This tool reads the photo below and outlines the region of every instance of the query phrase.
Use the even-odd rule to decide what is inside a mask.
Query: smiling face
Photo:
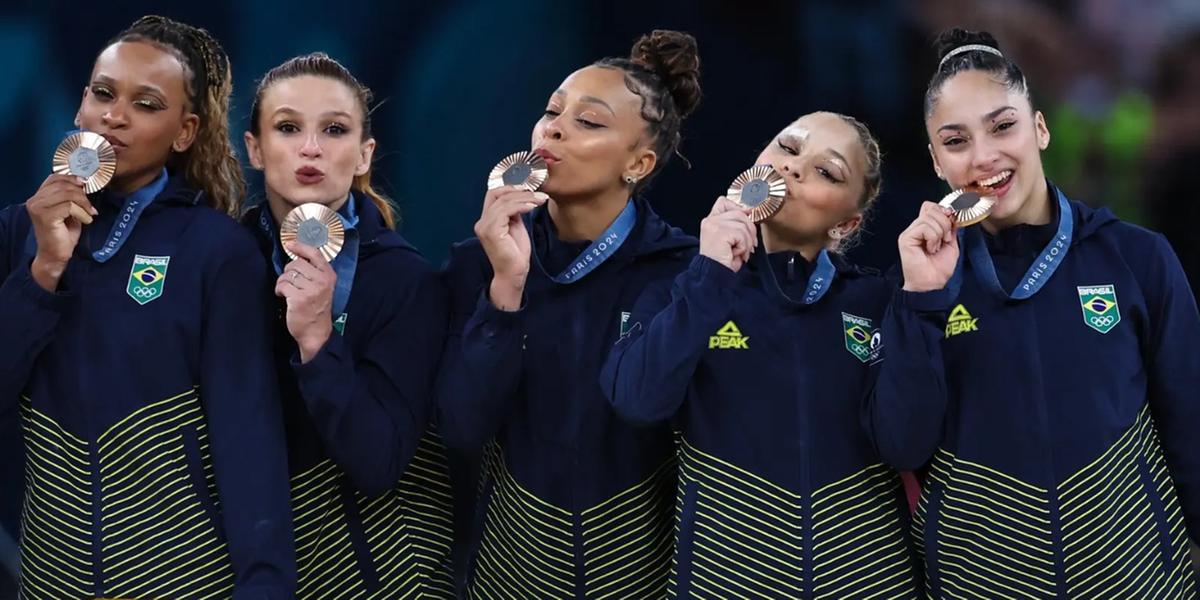
[[[192,145],[199,126],[199,119],[189,104],[184,67],[174,55],[154,44],[140,41],[117,42],[103,50],[96,61],[89,85],[85,88],[75,122],[77,127],[103,135],[114,148],[117,156],[117,167],[111,185],[116,190],[126,193],[136,190],[154,180],[165,166],[172,152],[184,152]]]
[[[787,185],[785,200],[780,211],[762,224],[773,238],[787,246],[804,246],[816,243],[825,248],[832,241],[828,231],[836,228],[843,238],[852,232],[861,221],[867,159],[858,131],[838,115],[831,113],[811,113],[800,118],[782,130],[757,158],[756,164],[769,164],[784,177]]]
[[[657,159],[646,137],[646,123],[641,114],[642,98],[630,91],[625,82],[625,74],[619,69],[590,66],[571,73],[549,98],[543,115],[534,126],[531,143],[534,151],[545,159],[549,168],[549,177],[540,190],[558,200],[580,197],[591,197],[626,186],[625,176],[641,179],[652,172]]]
[[[353,90],[336,79],[311,75],[304,75],[279,80],[263,91],[259,108],[258,136],[248,131],[245,135],[247,151],[253,167],[263,170],[267,197],[273,208],[285,212],[300,204],[317,202],[337,211],[347,198],[355,178],[369,170],[375,145],[374,139],[363,139],[363,110]]]
[[[955,189],[973,185],[984,185],[992,188],[997,201],[988,220],[996,223],[1017,222],[1034,222],[1030,215],[1042,210],[1033,199],[1044,198],[1045,178],[1040,152],[1047,147],[1050,137],[1043,115],[1034,111],[1025,93],[1014,89],[986,71],[968,69],[945,80],[926,120],[932,158],[939,174]]]

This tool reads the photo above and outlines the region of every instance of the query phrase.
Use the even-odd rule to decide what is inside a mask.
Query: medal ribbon
[[[980,283],[992,293],[1011,300],[1024,300],[1036,294],[1046,283],[1064,260],[1069,250],[1073,235],[1074,220],[1071,208],[1065,196],[1057,188],[1052,188],[1056,196],[1059,215],[1059,222],[1056,234],[1040,253],[1039,257],[1033,263],[1015,289],[1010,293],[1002,288],[981,230],[977,227],[969,228],[959,234],[966,244],[970,261],[975,270]]]
[[[131,194],[125,200],[121,210],[114,222],[106,240],[100,249],[91,254],[97,262],[104,263],[114,257],[130,236],[142,213],[164,189],[168,178],[165,167],[160,174],[154,181]]]
[[[618,250],[628,238],[636,223],[638,213],[632,198],[610,226],[587,248],[576,257],[569,266],[558,275],[550,278],[556,283],[565,285],[573,283],[581,279],[598,267]],[[525,220],[527,230],[532,231],[532,216],[527,216]]]
[[[836,276],[836,269],[826,249],[822,249],[817,256],[816,265],[807,282],[804,295],[800,301],[796,301],[785,293],[780,285],[764,249],[760,259],[760,270],[764,272],[763,277],[767,279],[769,288],[777,293],[787,302],[795,306],[808,306],[816,303],[828,292]]]
[[[330,264],[336,275],[331,317],[335,320],[344,314],[351,293],[358,260],[359,248],[358,233],[356,229],[359,219],[354,206],[355,199],[352,192],[337,214],[342,221],[345,232],[343,248]],[[272,249],[272,263],[277,275],[281,275],[288,260],[277,239],[276,228],[269,207],[264,204],[259,213],[258,226],[270,242]]]

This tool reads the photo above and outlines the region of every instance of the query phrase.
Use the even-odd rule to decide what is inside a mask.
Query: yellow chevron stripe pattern
[[[184,446],[184,436],[193,435],[197,438],[201,468],[211,473],[211,459],[206,442],[204,416],[196,389],[141,408],[108,429],[97,440],[101,492],[103,499],[101,542],[103,547],[105,595],[112,597],[143,598],[219,598],[232,594],[233,574],[226,546],[215,530],[212,513],[204,508],[215,492],[209,479],[205,489],[198,489],[189,476],[189,458]]]
[[[952,598],[1009,597],[1034,598],[1053,598],[1055,593],[1055,558],[1051,535],[1050,502],[1048,490],[1033,486],[981,464],[959,459],[949,451],[939,450],[930,466],[929,481],[944,484],[944,493],[937,522],[937,556],[941,589],[933,591],[933,595]],[[922,513],[927,520],[927,498],[922,495]]]
[[[453,599],[455,595],[450,560],[453,532],[451,485],[445,447],[436,431],[430,430],[422,439],[410,464],[400,483],[400,493],[407,509],[404,514],[412,544],[412,551],[421,565],[425,589],[422,597]],[[371,541],[377,556],[383,556],[384,541]],[[379,594],[380,599],[397,597]],[[379,567],[386,571],[389,565]]]
[[[1065,575],[1068,594],[1074,598],[1174,598],[1195,596],[1195,591],[1182,515],[1147,406],[1129,430],[1102,455],[1059,485]],[[1165,541],[1159,521],[1163,515],[1169,531]],[[1162,503],[1164,515],[1155,510],[1152,494]]]
[[[684,505],[686,493],[685,478],[682,462],[683,432],[674,428],[672,432],[677,462],[676,490],[674,504],[674,513],[672,534],[676,544],[676,551],[672,553],[669,568],[666,597],[672,600],[678,598],[678,586],[679,566],[678,545],[681,535],[681,528],[685,508]]]
[[[680,539],[686,491],[682,474],[677,479],[673,525],[672,533],[677,545]],[[667,593],[666,597],[672,600],[678,598],[679,559],[678,551],[672,552],[667,583]]]
[[[474,598],[571,598],[575,597],[574,580],[574,553],[571,512],[544,502],[519,484],[507,470],[502,452],[496,443],[491,443],[484,453],[484,477],[492,482],[493,488],[483,525],[483,529],[469,595]]]
[[[977,463],[963,460],[942,448],[935,454],[913,523],[913,532],[919,544],[928,536],[938,547],[920,549],[940,579],[941,589],[928,589],[931,597],[963,598],[996,597],[1097,599],[1120,598],[1195,598],[1196,592],[1183,518],[1148,408],[1143,409],[1132,426],[1100,456],[1059,483],[1053,492],[1059,508],[1057,523],[1051,520],[1050,492]],[[1053,536],[1056,525],[1061,533],[1062,574],[1056,571]],[[1066,589],[1055,589],[1060,574]],[[933,505],[938,490],[942,495],[939,505]]]
[[[912,546],[919,565],[927,565],[924,542],[924,534],[926,530],[928,515],[928,491],[932,485],[939,485],[944,487],[945,482],[937,470],[939,463],[936,454],[926,475],[926,483],[922,486],[917,505],[912,514],[910,528],[914,542]],[[923,576],[926,598],[934,598],[929,578]]]
[[[146,405],[117,422],[90,444],[63,429],[47,416],[33,409],[28,397],[23,399],[22,410],[27,452],[27,486],[22,543],[22,595],[29,598],[92,598],[96,582],[96,557],[101,557],[100,584],[108,597],[197,599],[229,597],[234,578],[226,546],[214,527],[218,507],[202,407],[196,388],[187,392]],[[93,528],[99,523],[99,548],[93,544]],[[92,497],[97,477],[101,501]]]
[[[90,481],[92,471],[87,443],[64,429],[47,416],[33,409],[28,398],[23,398],[20,406],[26,450],[26,494],[23,509],[20,548],[22,595],[33,599],[89,598],[93,573],[91,530],[94,505]]]
[[[916,598],[914,569],[898,499],[902,484],[898,473],[881,464],[875,464],[815,491],[812,498],[812,532],[813,598]]]
[[[439,591],[428,589],[437,564],[450,553],[451,519],[449,501],[449,477],[440,441],[432,432],[423,438],[413,459],[396,489],[374,497],[353,492],[354,503],[362,524],[362,531],[380,586],[370,595],[356,554],[343,494],[343,486],[351,486],[343,472],[329,459],[291,478],[297,564],[299,575],[297,597],[302,599],[355,598],[393,599],[427,597],[444,597]],[[449,582],[452,597],[454,584]]]
[[[366,591],[355,560],[341,492],[342,473],[331,460],[326,460],[292,478],[291,483],[294,532],[298,575],[297,598],[304,599],[325,597],[336,593],[350,597],[363,595]]]
[[[684,488],[694,483],[696,492],[690,571],[690,598],[794,597],[835,598],[913,598],[916,594],[914,573],[897,496],[901,484],[898,474],[879,463],[814,491],[811,502],[812,580],[806,583],[803,570],[805,538],[803,523],[804,497],[727,461],[701,450],[680,438],[680,482],[676,505],[677,520],[682,516]],[[678,555],[673,561],[670,597],[676,597]]]
[[[801,496],[720,458],[700,451],[683,438],[680,445],[680,480],[685,485],[697,483],[690,568],[690,598],[779,598],[800,597],[806,594],[803,567],[803,506]]]
[[[1197,581],[1193,574],[1194,566],[1190,556],[1189,539],[1175,487],[1169,473],[1157,431],[1147,405],[1141,416],[1145,433],[1142,439],[1142,447],[1144,458],[1152,475],[1156,497],[1162,500],[1164,514],[1168,523],[1169,556],[1164,556],[1165,568],[1172,582],[1164,587],[1166,597],[1196,598],[1198,594]]]
[[[601,600],[617,598],[660,598],[664,596],[673,544],[672,521],[669,517],[677,478],[676,461],[672,458],[663,464],[648,478],[581,514],[586,597]]]

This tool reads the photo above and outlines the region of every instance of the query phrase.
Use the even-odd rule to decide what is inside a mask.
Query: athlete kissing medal
[[[955,190],[948,194],[939,202],[940,206],[950,208],[955,211],[955,218],[958,225],[964,227],[979,223],[988,217],[996,201],[995,197],[990,195],[991,188],[975,186],[969,186],[961,189]]]
[[[506,186],[516,186],[532,192],[537,190],[545,181],[548,175],[548,168],[546,162],[538,155],[528,151],[519,151],[504,158],[489,172],[487,183],[488,190]]]
[[[280,227],[280,240],[288,256],[294,260],[298,257],[287,248],[287,244],[293,241],[315,248],[323,255],[326,260],[332,262],[343,248],[345,233],[341,218],[332,210],[320,203],[307,203],[296,207],[287,214]]]
[[[751,209],[751,218],[756,223],[764,221],[778,212],[783,204],[786,191],[786,183],[783,177],[769,165],[756,165],[737,176],[728,189],[726,197],[743,207]]]
[[[116,156],[113,148],[106,139],[98,134],[87,131],[79,131],[68,136],[59,144],[53,156],[52,169],[55,174],[72,175],[83,178],[85,182],[84,189],[87,194],[95,193],[105,187],[114,175],[116,167]]]

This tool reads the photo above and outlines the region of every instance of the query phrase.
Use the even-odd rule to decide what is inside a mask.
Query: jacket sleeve
[[[320,352],[304,365],[296,354],[291,363],[303,398],[330,456],[345,471],[359,490],[372,496],[394,488],[411,460],[430,418],[432,385],[445,334],[446,322],[445,293],[440,279],[422,262],[416,276],[386,275],[401,288],[379,303],[379,317],[372,323],[364,349],[357,357],[344,337],[334,332]]]
[[[1150,407],[1160,435],[1170,475],[1174,482],[1183,508],[1185,521],[1193,540],[1200,540],[1200,434],[1200,356],[1194,349],[1200,338],[1200,316],[1186,276],[1176,255],[1162,236],[1156,236],[1156,246],[1145,272],[1143,290],[1148,312],[1148,322],[1143,339],[1143,359],[1147,369]]]
[[[296,584],[287,460],[279,394],[272,351],[271,320],[260,316],[272,314],[267,267],[248,232],[239,229],[232,239],[225,241],[221,256],[206,275],[202,354],[200,358],[200,392],[208,420],[211,454],[229,552],[236,577],[234,600],[291,598]]]
[[[948,399],[941,344],[943,339],[947,313],[958,291],[950,288],[924,293],[905,292],[898,285],[885,312],[882,324],[882,340],[887,358],[873,366],[874,387],[866,397],[862,415],[863,424],[882,460],[900,470],[914,470],[926,463],[941,442]]]
[[[0,252],[5,253],[0,258],[0,341],[0,408],[0,422],[14,417],[18,400],[28,381],[34,364],[41,352],[52,340],[62,315],[77,297],[70,289],[70,267],[65,274],[57,292],[49,292],[41,288],[33,278],[30,270],[32,258],[22,251],[30,229],[18,225],[18,220],[28,223],[23,205],[14,205],[0,212]]]
[[[461,243],[454,248],[443,274],[450,297],[449,325],[435,392],[439,431],[447,445],[467,453],[480,450],[502,427],[516,396],[523,366],[523,324],[527,299],[523,299],[521,309],[511,312],[501,311],[492,304],[487,294],[492,272],[480,250]]]
[[[674,416],[684,401],[689,384],[703,355],[707,340],[730,315],[738,278],[733,271],[707,257],[696,256],[685,271],[676,277],[667,294],[666,286],[648,289],[639,299],[629,320],[629,330],[616,343],[601,371],[600,384],[614,410],[625,419],[636,424],[646,424],[666,420]]]

